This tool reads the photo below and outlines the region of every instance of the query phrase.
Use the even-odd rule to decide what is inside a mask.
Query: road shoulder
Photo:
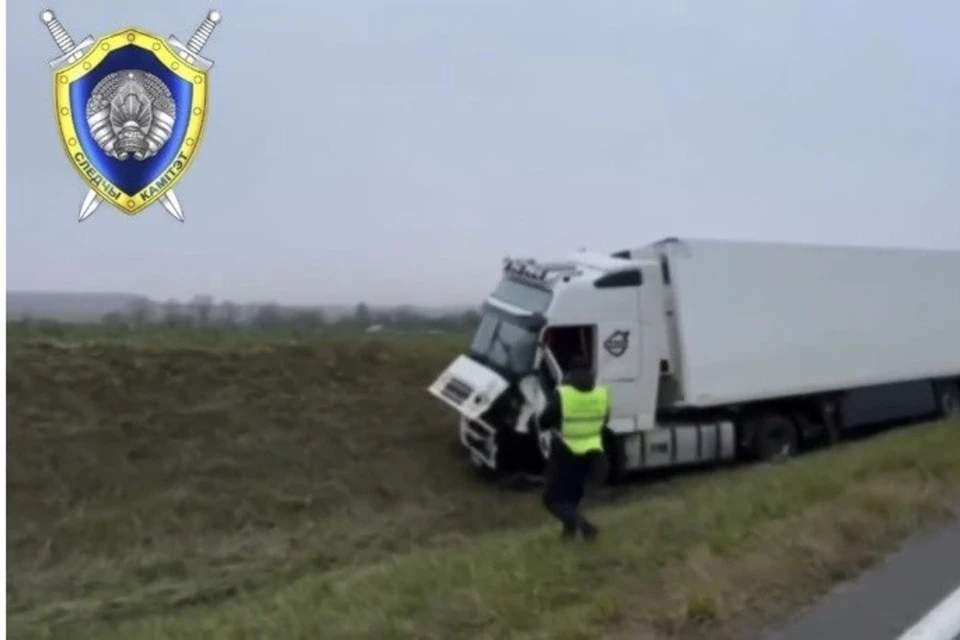
[[[960,585],[960,554],[957,550],[960,539],[960,515],[944,526],[915,535],[880,565],[863,573],[859,578],[836,588],[781,629],[768,631],[760,636],[764,640],[813,640],[823,638],[857,638],[896,639]]]

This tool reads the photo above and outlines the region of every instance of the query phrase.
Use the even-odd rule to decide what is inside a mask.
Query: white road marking
[[[912,627],[897,639],[899,640],[953,640],[960,636],[960,586],[930,611]]]

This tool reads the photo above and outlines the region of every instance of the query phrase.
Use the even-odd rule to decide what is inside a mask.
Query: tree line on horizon
[[[200,295],[187,302],[171,301],[161,304],[145,299],[132,302],[126,309],[108,312],[101,319],[102,324],[135,327],[151,325],[164,325],[170,327],[204,326],[209,327],[292,328],[307,330],[329,327],[341,327],[366,330],[381,328],[389,329],[454,331],[472,329],[480,319],[478,311],[468,310],[438,314],[425,313],[410,305],[385,308],[374,308],[362,301],[347,313],[332,313],[321,307],[297,307],[271,303],[242,305],[229,301],[216,302],[212,296]]]

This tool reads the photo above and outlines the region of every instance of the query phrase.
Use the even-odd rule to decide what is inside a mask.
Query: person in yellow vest
[[[555,390],[540,418],[540,427],[553,433],[546,473],[543,503],[547,510],[562,523],[562,539],[572,539],[579,533],[586,540],[593,540],[598,534],[598,528],[581,513],[580,506],[586,484],[597,462],[604,457],[602,435],[609,419],[610,407],[609,389],[596,385],[594,373],[587,362],[580,360],[573,365],[562,383]]]

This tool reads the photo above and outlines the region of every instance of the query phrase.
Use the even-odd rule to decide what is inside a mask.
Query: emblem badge
[[[627,351],[629,344],[629,331],[623,330],[616,330],[607,337],[603,344],[604,349],[613,357],[618,358],[622,356]]]
[[[199,55],[221,18],[220,12],[211,10],[186,45],[173,36],[165,40],[136,28],[129,28],[95,39],[91,35],[76,44],[52,11],[43,10],[40,17],[62,53],[49,63],[54,71],[56,122],[67,156],[89,188],[79,210],[79,222],[89,217],[103,201],[111,204],[129,215],[137,214],[158,200],[175,219],[184,222],[183,210],[173,188],[192,163],[200,143],[207,114],[208,98],[208,74],[214,63]]]

